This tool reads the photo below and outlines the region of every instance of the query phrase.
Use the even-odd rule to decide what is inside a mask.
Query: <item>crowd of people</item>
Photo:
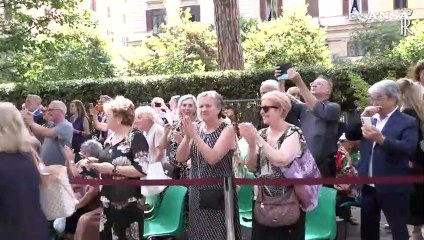
[[[333,89],[332,80],[320,75],[307,86],[301,75],[293,67],[287,70],[287,80],[264,80],[260,87],[261,100],[258,126],[248,122],[239,123],[237,109],[225,109],[223,98],[217,91],[204,91],[196,97],[190,94],[172,97],[167,105],[161,97],[154,98],[149,106],[135,106],[133,102],[123,96],[110,97],[102,94],[96,104],[85,105],[79,100],[74,100],[67,106],[63,101],[53,100],[45,108],[39,95],[28,95],[19,111],[12,103],[0,102],[0,213],[0,239],[19,240],[73,239],[77,240],[142,239],[146,204],[139,186],[94,186],[72,185],[78,200],[75,213],[63,220],[66,226],[59,232],[54,221],[47,221],[40,207],[40,181],[39,167],[34,162],[34,157],[39,157],[45,166],[56,165],[66,166],[70,178],[77,177],[95,179],[140,179],[147,175],[151,163],[162,163],[170,177],[176,179],[210,178],[234,175],[234,155],[239,140],[243,138],[248,145],[245,162],[247,169],[258,178],[285,178],[283,170],[306,151],[311,151],[322,177],[333,178],[344,175],[375,176],[406,176],[412,174],[424,175],[424,60],[414,67],[413,79],[383,80],[372,85],[368,90],[370,105],[346,124],[341,123],[341,109],[339,104],[329,100]],[[358,187],[346,185],[326,186],[338,189],[338,198],[342,201],[347,198],[358,199],[361,209],[361,238],[365,240],[378,240],[380,232],[380,216],[383,211],[394,240],[423,239],[421,228],[424,223],[424,184],[398,184],[392,185],[371,184]],[[188,239],[226,239],[225,209],[221,201],[223,185],[191,186],[185,203]],[[302,209],[298,219],[290,225],[271,226],[258,222],[253,213],[251,239],[292,239],[305,239],[305,213]],[[236,186],[233,186],[235,238],[241,239]],[[277,196],[284,194],[291,187],[277,186],[264,186],[268,195]],[[355,224],[349,208],[338,208],[338,217]],[[291,81],[295,86],[285,91],[286,81]],[[284,73],[277,67],[275,71],[276,78]],[[259,193],[255,186],[253,207]],[[413,232],[408,232],[407,224],[413,225]]]

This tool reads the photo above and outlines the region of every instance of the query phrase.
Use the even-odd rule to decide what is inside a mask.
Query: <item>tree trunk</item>
[[[218,43],[218,62],[220,70],[228,70],[232,69],[241,70],[243,69],[243,58],[240,39],[239,16],[238,0],[214,0],[215,23],[217,35]]]

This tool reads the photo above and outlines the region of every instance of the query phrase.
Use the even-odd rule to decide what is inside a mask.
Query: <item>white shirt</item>
[[[390,117],[398,108],[397,106],[393,111],[388,114],[387,115],[385,118],[381,119],[380,114],[378,113],[372,116],[373,119],[376,119],[376,123],[375,127],[381,132],[384,128]],[[373,145],[370,162],[369,167],[369,176],[372,177],[373,167],[373,152],[376,144],[374,141]],[[368,184],[371,186],[375,187],[375,185],[373,184]]]

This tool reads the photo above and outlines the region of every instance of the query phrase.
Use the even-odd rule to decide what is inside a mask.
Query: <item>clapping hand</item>
[[[182,123],[182,129],[186,136],[191,139],[194,138],[194,137],[197,133],[195,124],[194,124],[189,116],[184,116]]]
[[[254,145],[256,144],[257,136],[258,136],[256,128],[250,123],[240,123],[239,126],[240,134],[246,141],[249,145]]]

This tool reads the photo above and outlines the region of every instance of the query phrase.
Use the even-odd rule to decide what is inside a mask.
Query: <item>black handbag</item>
[[[225,208],[224,196],[224,192],[223,189],[199,189],[199,207],[202,209],[212,209],[221,210]]]
[[[177,168],[179,167],[168,162],[164,162],[163,165],[165,175],[166,175],[172,179],[179,179],[180,177],[180,168]]]
[[[222,189],[199,189],[199,207],[202,209],[212,209],[221,210],[225,208],[224,197],[224,190]],[[202,161],[199,161],[199,167],[197,176],[200,180],[201,176],[201,171]]]

